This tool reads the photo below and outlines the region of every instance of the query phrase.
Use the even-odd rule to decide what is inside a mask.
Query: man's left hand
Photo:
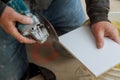
[[[96,41],[97,48],[102,48],[104,45],[104,37],[108,37],[113,40],[119,44],[120,44],[120,40],[119,35],[117,30],[110,22],[106,21],[102,21],[95,23],[92,25],[91,26],[92,31],[95,37]]]

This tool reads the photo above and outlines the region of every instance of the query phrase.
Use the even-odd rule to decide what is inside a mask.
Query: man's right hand
[[[30,44],[37,42],[36,41],[32,39],[30,39],[21,35],[18,31],[15,25],[16,25],[16,21],[17,22],[24,24],[32,24],[33,22],[31,18],[20,14],[15,11],[15,10],[10,7],[7,6],[4,10],[0,18],[0,25],[7,33],[11,35],[15,38],[21,43],[25,43]]]

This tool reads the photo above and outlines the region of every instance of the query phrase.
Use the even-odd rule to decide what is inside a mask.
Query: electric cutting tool
[[[49,39],[58,40],[58,37],[52,25],[51,24],[44,16],[40,15],[39,15],[37,16],[32,13],[31,12],[30,10],[26,5],[23,0],[11,0],[6,4],[11,7],[16,11],[21,14],[24,15],[31,17],[33,20],[34,21],[33,24],[29,25],[25,25],[25,24],[18,23],[17,27],[20,33],[24,36],[35,39],[37,41],[40,43],[44,43],[45,41]],[[37,17],[39,16],[39,18]]]

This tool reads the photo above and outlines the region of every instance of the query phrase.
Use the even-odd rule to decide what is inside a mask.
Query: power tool
[[[39,17],[31,12],[30,10],[26,5],[23,0],[11,0],[6,4],[11,7],[16,11],[21,14],[24,15],[31,17],[33,19],[34,23],[30,25],[27,25],[19,23],[17,24],[17,28],[20,33],[24,36],[29,37],[27,38],[32,38],[39,42],[39,43],[43,43],[49,39],[58,40],[58,37],[56,32],[51,24],[44,16],[40,15],[39,16]]]

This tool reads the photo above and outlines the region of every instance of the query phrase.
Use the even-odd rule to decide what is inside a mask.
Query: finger
[[[115,35],[111,35],[109,38],[113,40],[119,44],[120,44],[120,39],[118,34],[113,34]]]
[[[22,15],[18,13],[16,13],[16,21],[17,21],[24,24],[32,24],[33,22],[32,18],[28,17],[29,16]]]
[[[95,36],[97,48],[102,48],[104,44],[104,32],[99,32],[98,34],[98,32],[94,34]]]
[[[37,42],[36,41],[32,39],[30,39],[21,35],[18,31],[17,28],[16,28],[13,26],[12,25],[9,33],[14,37],[21,43],[25,43],[30,44]]]
[[[21,43],[25,43],[30,44],[37,42],[35,40],[31,39],[28,38],[23,36],[16,30],[13,30],[15,31],[11,34]]]
[[[120,44],[120,38],[114,38],[116,39],[112,39],[119,44]]]

